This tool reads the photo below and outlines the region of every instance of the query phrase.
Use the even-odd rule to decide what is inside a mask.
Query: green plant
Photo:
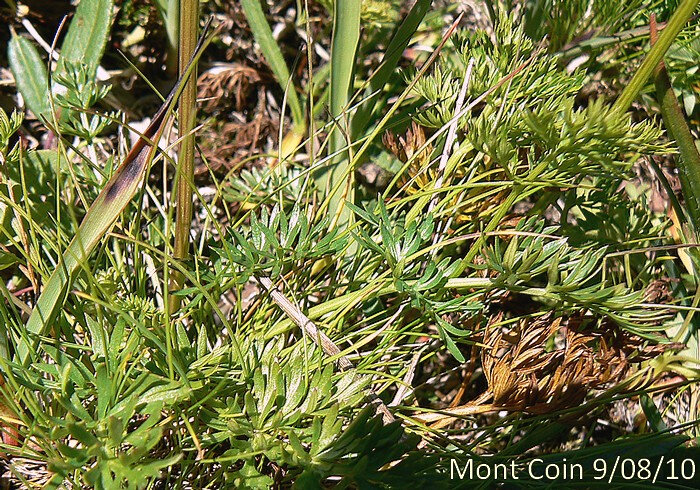
[[[664,57],[658,42],[634,76],[646,35],[637,29],[650,9],[674,9],[641,0],[624,16],[608,2],[521,2],[490,2],[484,30],[461,27],[464,16],[444,25],[454,6],[419,0],[407,9],[393,2],[292,2],[269,7],[267,1],[180,3],[180,77],[176,87],[127,152],[125,114],[102,108],[130,83],[143,86],[136,74],[145,63],[167,65],[172,56],[146,49],[149,38],[130,45],[128,68],[110,56],[101,61],[115,77],[112,90],[96,81],[92,67],[68,58],[50,75],[30,41],[16,34],[9,41],[17,87],[32,112],[43,110],[39,86],[61,85],[38,124],[16,112],[0,111],[0,444],[14,479],[28,487],[37,473],[48,487],[142,488],[239,487],[454,488],[450,463],[500,463],[520,469],[563,460],[584,464],[642,457],[634,449],[654,445],[653,458],[693,458],[697,428],[698,347],[695,314],[700,300],[692,238],[671,210],[692,216],[691,185],[675,198],[671,156],[693,142],[693,120],[687,128],[666,79],[661,107],[674,138],[668,140],[645,104],[649,64]],[[687,40],[695,27],[681,28],[693,10],[686,1],[663,29],[664,45],[673,51],[679,30]],[[228,24],[194,47],[200,11]],[[208,104],[196,110],[193,72],[202,56]],[[179,140],[165,139],[177,101]],[[380,168],[388,177],[383,182],[357,179]],[[197,151],[194,132],[217,142]],[[217,154],[234,145],[241,158],[229,161]],[[538,12],[550,7],[558,14],[537,25]],[[180,145],[177,162],[158,146]],[[486,485],[523,483],[496,475]],[[107,34],[116,44],[129,34],[115,29]],[[151,99],[145,96],[133,110],[147,113]],[[211,106],[229,96],[237,98],[223,110]],[[38,469],[32,474],[21,465],[28,458]],[[96,3],[82,0],[77,9],[93,8]],[[532,485],[565,483],[553,478]],[[573,54],[589,57],[572,65]]]
[[[191,1],[181,0],[180,4],[179,47],[179,79],[186,79],[179,101],[178,110],[178,133],[181,140],[178,156],[178,163],[174,185],[177,189],[176,194],[176,214],[174,243],[173,252],[176,259],[185,260],[189,257],[190,241],[190,231],[193,213],[192,209],[195,147],[195,135],[193,134],[196,117],[197,70],[195,64],[190,68],[190,62],[196,53],[199,23],[199,4],[197,0]],[[171,280],[171,288],[175,291],[182,287],[183,277],[179,272],[174,271]],[[176,311],[179,306],[177,295],[169,298],[171,311]],[[187,73],[188,69],[193,69],[191,73]]]
[[[181,26],[182,4],[187,3],[180,0],[155,0],[156,7],[164,22],[168,44],[168,52],[166,62],[166,71],[171,77],[175,77],[178,70],[179,60],[179,50],[181,34]]]
[[[286,139],[280,143],[280,155],[283,160],[292,153],[303,137],[306,130],[306,120],[302,105],[297,94],[295,86],[283,57],[273,37],[260,4],[260,0],[243,0],[241,4],[252,31],[272,71],[285,94],[292,115],[293,127],[288,131]]]
[[[53,91],[60,82],[56,77],[63,77],[69,71],[75,71],[75,64],[83,65],[85,72],[85,82],[92,82],[106,45],[112,20],[113,0],[90,0],[82,2],[76,10],[74,19],[69,26],[61,47],[61,53],[50,85],[49,75],[34,45],[29,41],[13,33],[8,52],[8,58],[19,89],[33,113],[41,120],[50,123],[54,122],[51,99],[46,97],[47,90]]]
[[[679,148],[681,159],[678,166],[680,170],[679,174],[686,202],[692,228],[695,229],[700,221],[700,155],[696,146],[694,138],[686,122],[668,76],[664,63],[661,60],[655,72],[655,84],[663,118],[670,134],[677,144]],[[652,22],[652,30],[656,30],[655,18]],[[656,32],[652,32],[652,40],[656,41]]]
[[[36,341],[31,336],[43,334],[47,326],[53,321],[74,274],[129,202],[138,189],[140,181],[155,156],[155,147],[148,142],[148,137],[158,141],[163,131],[165,122],[174,102],[180,94],[184,77],[175,87],[151,122],[144,135],[130,152],[92,204],[70,244],[64,253],[60,264],[52,274],[28,320],[24,337],[18,348],[18,356],[21,363],[27,362],[31,350]],[[190,62],[187,70],[192,69],[194,63]],[[200,43],[199,50],[205,44]]]

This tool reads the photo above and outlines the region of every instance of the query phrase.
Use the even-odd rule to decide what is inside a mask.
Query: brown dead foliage
[[[605,323],[599,328],[583,328],[581,318],[570,318],[564,321],[560,317],[553,320],[549,316],[534,320],[522,320],[510,328],[495,327],[501,320],[500,314],[494,317],[484,333],[483,343],[488,347],[482,350],[481,361],[494,405],[541,414],[576,406],[582,403],[590,390],[601,389],[619,383],[625,379],[633,365],[652,358],[668,350],[677,350],[683,348],[683,344],[661,344],[644,346],[643,339]]]
[[[209,70],[201,75],[198,80],[198,99],[204,101],[203,108],[206,112],[223,111],[232,108],[238,111],[244,111],[249,105],[247,101],[255,87],[263,81],[263,77],[258,70],[242,64],[236,63]]]
[[[419,170],[427,165],[431,154],[433,150],[433,146],[429,145],[418,155],[418,151],[426,144],[426,136],[423,128],[413,121],[403,136],[387,131],[383,134],[382,140],[384,144],[401,162],[405,163],[416,155],[415,159],[411,164],[410,168],[417,180],[419,185],[429,183],[424,172],[419,175]]]
[[[223,174],[247,157],[253,154],[262,147],[268,137],[275,137],[277,129],[277,124],[263,114],[258,114],[253,121],[242,123],[232,122],[220,124],[216,127],[205,131],[204,136],[206,143],[202,145],[202,150],[208,164],[209,168],[202,163],[196,166],[195,175],[199,176],[207,173],[211,169],[214,173]]]
[[[491,318],[483,334],[475,340],[481,345],[480,360],[487,383],[487,389],[469,403],[447,409],[444,414],[423,414],[415,418],[423,422],[438,422],[434,427],[441,427],[461,416],[505,410],[544,414],[581,405],[591,391],[608,389],[624,381],[636,365],[670,350],[681,350],[685,345],[676,343],[645,345],[645,340],[606,322],[597,327],[586,325],[582,317],[554,318],[550,315],[534,319],[522,319],[516,323],[505,326],[500,324],[504,316],[500,313]]]
[[[645,292],[645,301],[651,303],[669,303],[673,300],[672,293],[672,284],[679,281],[669,278],[665,278],[663,279],[657,279],[650,282]]]
[[[198,98],[203,101],[203,110],[211,114],[230,116],[235,120],[227,122],[216,120],[214,127],[204,129],[202,148],[204,155],[212,171],[227,171],[243,159],[253,154],[264,146],[268,138],[275,136],[277,125],[268,114],[266,108],[266,87],[264,77],[258,70],[241,64],[232,65],[209,71],[201,75],[198,83],[199,89]],[[202,163],[195,168],[195,175],[205,174],[210,170]]]

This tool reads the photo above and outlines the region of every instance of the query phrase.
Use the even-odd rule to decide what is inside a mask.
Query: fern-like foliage
[[[340,236],[337,229],[327,233],[328,219],[313,224],[298,205],[288,213],[276,205],[270,213],[264,206],[259,217],[252,215],[249,230],[243,233],[232,229],[229,239],[222,241],[222,247],[218,249],[219,255],[224,261],[219,264],[234,266],[228,274],[236,276],[238,283],[245,283],[252,275],[263,274],[275,278],[281,273],[289,271],[293,267],[302,267],[306,261],[333,254],[345,247],[346,240]]]
[[[487,101],[487,105],[496,108],[512,106],[524,101],[527,109],[554,98],[559,99],[577,93],[583,82],[583,76],[579,74],[569,75],[559,67],[557,57],[538,52],[532,40],[525,35],[522,25],[515,22],[514,17],[501,15],[495,25],[494,40],[484,31],[460,31],[455,38],[455,51],[451,56],[441,57],[432,74],[418,80],[414,90],[428,103],[413,117],[419,124],[431,128],[441,128],[453,117],[456,100],[464,79],[469,61],[473,59],[474,63],[467,94],[469,100],[475,98],[496,85],[498,81],[514,72],[525,63],[530,62],[512,80],[495,91]]]
[[[380,417],[374,417],[372,407],[368,407],[355,416],[349,416],[347,409],[356,406],[363,400],[365,383],[350,372],[334,375],[332,363],[320,367],[320,351],[309,344],[307,349],[285,349],[282,342],[273,341],[265,343],[257,342],[247,346],[244,362],[252,367],[251,375],[243,379],[239,396],[215,403],[216,417],[211,423],[215,430],[203,442],[210,446],[226,440],[231,447],[222,456],[246,461],[244,465],[229,476],[238,487],[265,488],[272,483],[271,479],[256,469],[262,460],[291,468],[287,479],[318,485],[321,480],[332,476],[341,477],[349,483],[363,483],[382,476],[386,464],[397,460],[416,446],[417,440],[413,437],[406,437],[398,423],[384,426]]]
[[[304,199],[305,180],[301,170],[297,168],[286,165],[279,166],[272,170],[265,168],[255,167],[243,170],[231,176],[221,193],[227,201],[241,203],[248,206],[259,204],[266,201],[273,195],[281,197],[283,203],[289,205],[300,202]]]
[[[622,284],[608,283],[603,274],[607,249],[599,246],[577,249],[570,246],[565,238],[552,239],[550,235],[558,229],[554,226],[544,227],[530,220],[521,222],[516,230],[538,230],[531,234],[509,238],[507,244],[500,237],[484,249],[484,264],[473,267],[489,271],[492,275],[492,288],[526,293],[541,301],[568,311],[590,311],[613,319],[620,325],[643,336],[649,336],[651,331],[664,329],[660,322],[665,316],[663,312],[646,310],[640,306],[644,298],[644,291],[631,289]]]

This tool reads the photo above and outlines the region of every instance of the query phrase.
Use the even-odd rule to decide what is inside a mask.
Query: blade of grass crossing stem
[[[609,35],[597,36],[583,40],[571,46],[552,54],[569,59],[614,45],[621,46],[627,43],[640,40],[649,36],[649,31],[647,27],[637,27]],[[656,25],[659,31],[665,29],[667,23],[660,23]],[[697,18],[696,14],[693,18]]]
[[[382,90],[395,70],[404,51],[426,14],[433,0],[417,0],[405,18],[397,28],[384,54],[381,64],[371,78],[365,96]],[[372,114],[376,112],[378,104],[377,98],[370,98],[359,107],[352,119],[353,137],[357,137],[364,132]]]
[[[35,306],[25,327],[27,337],[21,338],[17,348],[17,356],[22,364],[27,362],[30,352],[36,343],[36,336],[44,334],[47,327],[55,317],[69,286],[75,272],[86,259],[133,197],[146,171],[156,152],[157,144],[175,102],[181,93],[183,82],[189,75],[200,54],[211,38],[202,37],[184,77],[180,79],[143,134],[131,150],[113,176],[104,187],[89,209],[76,234],[64,252],[59,264],[48,280]]]
[[[83,0],[78,4],[75,14],[70,24],[62,45],[57,71],[61,72],[65,70],[65,61],[84,64],[87,68],[89,76],[93,78],[103,54],[108,38],[113,18],[112,14],[114,5],[113,0]]]
[[[664,123],[669,134],[677,143],[680,154],[677,164],[682,191],[685,198],[687,210],[696,236],[700,222],[700,155],[695,144],[695,139],[691,133],[670,82],[663,60],[656,66],[655,77],[656,93]],[[651,17],[651,39],[652,45],[656,45],[657,37],[655,17]]]
[[[684,0],[679,6],[671,18],[667,23],[665,28],[633,77],[618,98],[612,109],[622,112],[627,111],[629,107],[650,78],[667,51],[700,2],[700,0]]]
[[[281,153],[282,158],[286,158],[301,141],[306,129],[304,112],[296,91],[290,77],[290,73],[283,56],[269,26],[259,0],[240,0],[244,13],[256,41],[260,47],[265,58],[283,91],[287,92],[287,98],[291,113],[293,126],[282,142]]]
[[[178,134],[181,141],[178,157],[176,204],[176,217],[174,247],[174,259],[179,260],[184,260],[188,257],[190,237],[190,228],[192,220],[192,183],[194,179],[194,161],[195,139],[192,133],[195,125],[196,115],[197,78],[195,65],[192,74],[185,83],[178,105]],[[197,42],[199,23],[199,0],[180,0],[179,63],[179,76],[184,78],[188,63],[193,55]],[[170,291],[181,290],[183,283],[183,276],[175,271],[171,277]],[[179,308],[179,297],[175,295],[169,295],[170,314]]]
[[[329,201],[329,213],[334,217],[332,221],[342,227],[348,224],[351,216],[350,210],[343,206],[343,198],[353,201],[352,182],[352,174],[349,170],[350,160],[348,151],[340,151],[347,146],[347,139],[351,125],[351,117],[346,111],[353,80],[356,56],[359,42],[361,0],[336,0],[334,7],[333,32],[331,49],[330,112],[334,122],[330,137],[329,154],[337,154],[328,166],[318,171],[317,176],[319,187],[328,193],[325,198]],[[341,182],[349,179],[343,192]]]

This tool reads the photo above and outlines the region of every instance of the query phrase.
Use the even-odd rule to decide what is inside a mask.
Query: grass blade
[[[369,87],[365,94],[367,96],[384,88],[397,66],[405,49],[424,18],[432,3],[432,0],[417,0],[408,14],[398,27],[387,47],[380,65],[376,72],[372,74]],[[357,111],[353,117],[353,137],[361,134],[366,127],[371,117],[377,110],[379,104],[376,98],[367,100]]]
[[[42,335],[58,311],[74,274],[108,230],[133,197],[145,172],[154,156],[157,148],[157,143],[163,131],[167,117],[182,89],[183,84],[203,49],[208,44],[201,40],[189,65],[186,76],[181,78],[171,92],[141,137],[133,147],[113,176],[107,183],[89,209],[73,239],[63,254],[61,261],[48,280],[26,325],[26,334],[30,336]],[[27,362],[30,351],[37,341],[25,337],[18,342],[17,353],[19,360],[22,364]]]
[[[677,162],[682,191],[685,198],[687,211],[691,220],[693,229],[697,231],[700,224],[700,154],[695,144],[695,139],[691,133],[675,94],[666,70],[663,60],[656,66],[655,79],[656,95],[659,103],[663,120],[670,137],[675,140],[680,152],[680,157]],[[651,34],[652,44],[656,46],[656,34],[655,17],[651,19]]]
[[[259,0],[241,0],[241,4],[255,39],[259,45],[265,58],[282,89],[287,92],[287,98],[291,112],[294,127],[292,132],[302,136],[305,131],[305,118],[301,104],[290,78],[290,73],[282,54],[266,19]]]
[[[642,89],[673,42],[678,34],[689,19],[700,2],[700,0],[684,0],[674,13],[657,41],[654,45],[633,77],[618,98],[613,107],[616,110],[622,112],[626,111]]]
[[[334,154],[346,146],[346,141],[351,125],[350,116],[346,111],[353,80],[353,75],[359,42],[361,0],[338,0],[334,6],[334,19],[331,52],[330,111],[335,123],[330,138],[330,154]],[[339,192],[341,181],[348,178],[350,159],[346,150],[338,154],[330,166],[318,172],[319,187],[329,193],[325,198],[330,200],[329,212],[341,226],[349,222],[352,213],[342,205],[343,197],[350,201],[353,200],[351,183],[345,196]]]

